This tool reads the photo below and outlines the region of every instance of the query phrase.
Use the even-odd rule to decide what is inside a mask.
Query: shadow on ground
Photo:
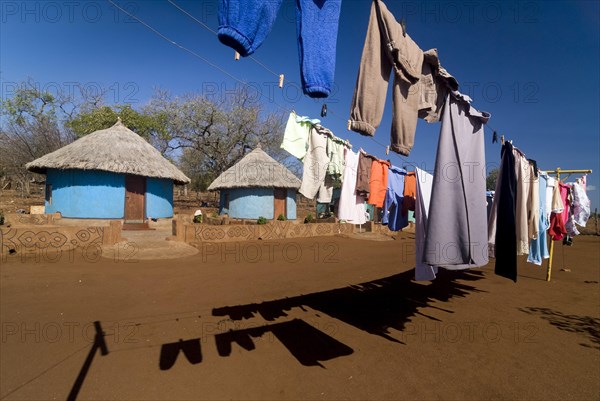
[[[446,302],[455,297],[466,297],[470,292],[482,292],[465,282],[477,281],[483,277],[483,273],[479,271],[447,271],[441,270],[436,280],[428,284],[418,284],[412,280],[415,271],[411,270],[385,278],[337,289],[265,302],[215,308],[212,312],[213,316],[225,317],[233,321],[255,318],[258,314],[265,320],[272,323],[250,328],[231,330],[215,335],[215,341],[218,353],[221,357],[231,356],[233,343],[248,351],[256,350],[254,339],[267,334],[275,336],[302,365],[324,367],[320,362],[352,354],[354,349],[299,318],[282,322],[274,322],[278,319],[288,317],[288,312],[294,307],[305,311],[309,308],[323,313],[368,333],[380,336],[390,341],[403,343],[390,335],[390,329],[401,331],[410,317],[418,314],[439,322],[437,318],[425,314],[418,309],[427,307],[450,313],[454,311],[432,305],[436,302]],[[161,345],[160,370],[170,369],[181,351],[191,364],[201,363],[200,338]]]
[[[436,321],[440,320],[418,310],[423,307],[433,308],[449,313],[453,311],[434,306],[433,302],[446,302],[455,297],[464,297],[473,292],[483,292],[465,283],[480,280],[484,274],[479,271],[441,271],[435,281],[427,285],[412,282],[414,271],[410,270],[390,277],[332,290],[259,303],[213,308],[212,316],[226,316],[233,320],[251,319],[258,314],[268,321],[288,316],[287,312],[294,308],[304,310],[309,307],[371,334],[380,336],[390,341],[402,343],[390,335],[389,328],[402,331],[410,316],[419,314]],[[353,354],[352,348],[301,319],[296,318],[287,321],[276,322],[258,327],[233,330],[214,335],[218,356],[225,357],[231,356],[233,343],[248,351],[257,349],[253,339],[268,334],[274,335],[302,365],[325,367],[319,362]],[[160,348],[159,369],[164,371],[172,368],[179,359],[186,359],[192,366],[202,362],[201,337],[162,344]],[[96,322],[96,338],[69,395],[68,400],[76,399],[86,377],[94,356],[99,349],[104,356],[109,354],[104,341],[105,334],[101,328],[100,322]],[[588,330],[597,344],[599,331],[593,327],[599,323],[593,320],[580,322],[582,332]],[[535,311],[544,309],[530,308]]]
[[[235,343],[249,351],[256,349],[251,337],[259,337],[267,333],[272,333],[290,352],[303,366],[319,366],[325,368],[319,362],[353,354],[353,349],[300,319],[294,319],[290,321],[254,328],[232,331],[216,335],[215,338],[218,354],[223,357],[230,356],[232,349],[232,344]]]
[[[580,343],[581,346],[591,348],[600,349],[600,319],[589,316],[566,315],[561,312],[549,308],[535,307],[518,308],[522,312],[533,315],[538,315],[560,330],[580,334],[587,338],[593,344]]]
[[[452,313],[452,311],[430,305],[435,301],[446,302],[455,297],[463,297],[472,292],[482,292],[472,286],[458,281],[475,281],[484,277],[481,271],[468,271],[452,272],[441,270],[436,280],[427,285],[419,284],[411,280],[414,274],[412,270],[385,278],[343,288],[255,304],[230,306],[213,309],[213,316],[226,316],[233,320],[249,319],[258,314],[268,321],[287,316],[286,312],[296,307],[309,307],[319,311],[369,333],[383,337],[391,341],[401,342],[389,335],[389,328],[402,331],[406,322],[411,316],[419,314],[434,320],[440,320],[426,315],[417,309],[421,307],[429,307]]]

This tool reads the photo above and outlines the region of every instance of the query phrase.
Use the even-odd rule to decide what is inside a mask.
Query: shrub
[[[197,215],[193,217],[193,222],[197,224],[200,223],[202,223],[202,215]]]
[[[265,217],[261,216],[257,219],[257,224],[263,225],[261,224],[267,224],[267,219]]]
[[[310,223],[314,221],[312,214],[309,213],[305,218],[304,221],[304,223]]]
[[[282,214],[280,214],[277,218],[278,221],[286,221],[286,217]]]

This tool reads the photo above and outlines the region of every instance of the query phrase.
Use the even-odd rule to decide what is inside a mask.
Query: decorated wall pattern
[[[52,249],[66,251],[74,248],[95,245],[102,246],[104,239],[105,227],[91,227],[66,230],[54,227],[46,230],[35,230],[23,228],[0,228],[0,242],[1,244],[0,253],[4,254],[10,252],[10,250],[18,251],[24,248],[33,249]]]
[[[304,238],[324,236],[329,236],[341,234],[349,234],[354,232],[354,225],[350,224],[332,223],[321,223],[301,224],[285,221],[287,222],[274,222],[263,225],[224,225],[220,226],[201,224],[184,224],[183,227],[185,234],[184,238],[186,242],[217,241],[236,241],[255,240],[259,239],[266,240],[290,238]]]

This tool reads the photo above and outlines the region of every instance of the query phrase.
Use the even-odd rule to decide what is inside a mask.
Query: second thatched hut
[[[220,200],[219,211],[221,215],[227,214],[230,218],[255,219],[262,217],[269,219],[277,219],[281,214],[287,219],[296,219],[296,195],[301,182],[291,171],[268,155],[259,146],[246,155],[236,164],[217,177],[208,188],[209,191],[220,190]]]

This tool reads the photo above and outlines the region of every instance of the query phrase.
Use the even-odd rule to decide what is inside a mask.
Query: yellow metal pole
[[[551,277],[551,272],[553,255],[554,241],[550,235],[550,256],[548,264],[547,271],[546,281],[550,281]]]
[[[592,169],[584,170],[563,170],[562,171],[560,167],[553,171],[546,171],[546,173],[551,174],[557,174],[557,180],[560,181],[560,176],[561,172],[566,174],[579,173],[588,174],[586,173],[592,174]],[[550,256],[548,264],[547,271],[546,281],[550,281],[551,277],[551,273],[553,256],[554,240],[550,237],[551,244],[550,245]]]
[[[586,174],[594,172],[590,169],[585,169],[563,170],[559,168],[556,170],[544,171],[545,173],[550,174],[557,174],[557,172],[560,172],[564,174],[575,174],[579,173]]]

